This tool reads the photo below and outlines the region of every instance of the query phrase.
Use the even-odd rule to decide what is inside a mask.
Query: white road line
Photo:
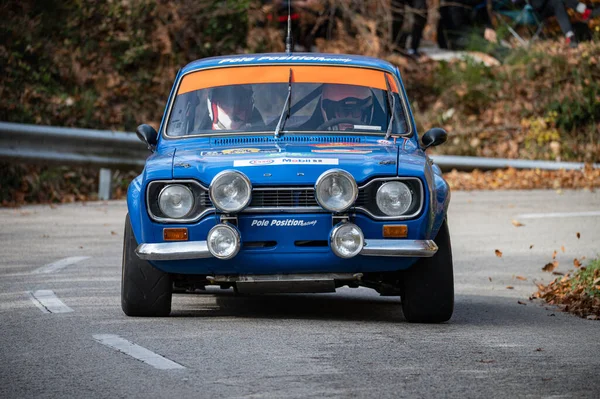
[[[63,268],[68,266],[90,258],[89,256],[78,256],[76,257],[68,257],[46,265],[32,271],[32,274],[49,273],[57,271]]]
[[[38,290],[33,292],[27,292],[27,293],[32,301],[42,312],[47,313],[64,313],[73,312],[73,310],[62,302],[60,299],[58,299],[52,290]]]
[[[106,334],[97,334],[92,337],[98,342],[150,365],[158,369],[166,370],[169,369],[185,369],[185,367],[138,345],[116,335]]]
[[[538,213],[522,214],[517,216],[517,218],[522,219],[528,219],[549,218],[553,218],[576,217],[600,216],[600,211],[590,211],[586,212],[568,212],[546,213]]]

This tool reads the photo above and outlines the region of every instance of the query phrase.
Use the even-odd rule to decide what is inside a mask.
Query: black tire
[[[141,259],[136,255],[135,250],[138,245],[132,231],[129,215],[127,215],[125,221],[123,256],[122,269],[121,298],[122,309],[127,316],[153,316],[160,317],[169,315],[171,310],[172,292],[172,283],[170,275],[157,269],[147,262]]]
[[[432,258],[423,258],[404,273],[403,280],[402,310],[406,321],[420,323],[438,323],[448,321],[453,314],[454,300],[453,266],[451,245],[449,232],[446,220],[445,219],[434,241],[439,249]]]

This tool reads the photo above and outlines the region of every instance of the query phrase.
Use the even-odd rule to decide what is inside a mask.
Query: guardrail
[[[43,164],[79,165],[100,167],[99,199],[110,199],[111,169],[126,168],[142,168],[149,153],[145,144],[140,141],[135,133],[45,126],[0,122],[0,159],[6,159]],[[568,162],[537,161],[459,156],[431,155],[432,160],[445,171],[455,170],[470,171],[475,169],[488,170],[510,167],[518,169],[543,169],[548,170],[571,169],[582,169],[585,164]],[[593,167],[600,168],[600,164],[594,164]]]
[[[0,159],[6,159],[41,164],[75,165],[101,167],[99,178],[99,199],[110,199],[112,173],[111,169],[130,168],[142,168],[149,153],[146,145],[139,140],[135,133],[43,126],[13,123],[0,122]]]

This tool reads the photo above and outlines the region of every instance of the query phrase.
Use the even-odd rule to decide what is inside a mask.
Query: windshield
[[[251,132],[273,132],[286,105],[290,73],[292,69],[290,114],[282,132],[342,131],[385,134],[390,120],[390,107],[395,101],[395,112],[391,134],[405,134],[409,132],[403,106],[395,81],[392,76],[381,71],[345,67],[297,66],[278,66],[274,67],[249,67],[223,68],[196,72],[185,76],[181,83],[171,111],[166,130],[168,136],[187,136],[230,132],[234,133]],[[396,99],[387,96],[389,86]]]

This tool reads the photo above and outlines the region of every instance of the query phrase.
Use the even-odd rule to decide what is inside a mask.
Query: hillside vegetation
[[[280,30],[265,25],[259,2],[250,0],[207,1],[185,0],[170,2],[143,0],[112,0],[103,2],[11,0],[0,4],[3,22],[0,26],[0,64],[4,73],[0,85],[0,121],[131,131],[140,123],[149,123],[157,127],[174,78],[179,68],[198,58],[233,53],[282,50],[283,40]],[[469,59],[450,62],[416,61],[393,53],[386,29],[390,17],[382,1],[333,0],[337,7],[330,40],[316,40],[319,51],[360,53],[384,58],[400,67],[420,131],[435,126],[445,127],[451,135],[448,144],[435,149],[439,153],[533,159],[545,159],[596,162],[600,161],[600,33],[595,22],[594,41],[584,43],[574,50],[555,42],[540,43],[529,49],[488,49],[493,54],[502,54],[498,65],[489,67]],[[86,182],[95,182],[97,172],[66,169],[51,169],[20,165],[0,164],[4,172],[0,178],[0,202],[10,204],[32,201],[64,201],[63,189],[68,191],[70,199],[89,198]]]

